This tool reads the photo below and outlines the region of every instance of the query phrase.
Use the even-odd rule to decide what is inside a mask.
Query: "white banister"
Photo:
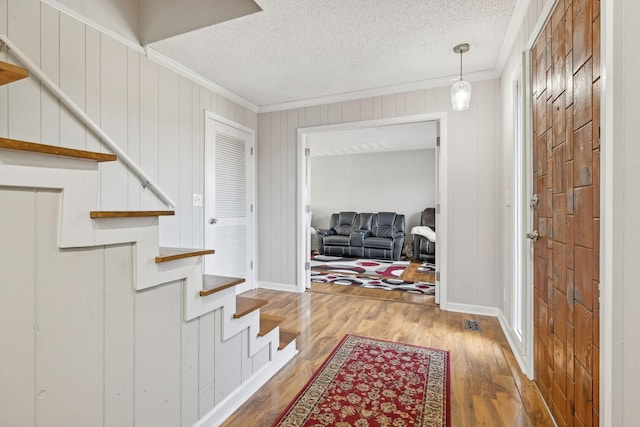
[[[110,148],[117,156],[131,171],[137,175],[144,188],[150,188],[168,207],[175,208],[176,204],[133,160],[79,107],[34,63],[5,35],[0,32],[0,39],[11,51],[29,71],[33,74],[52,92],[79,118],[100,138],[102,142]]]

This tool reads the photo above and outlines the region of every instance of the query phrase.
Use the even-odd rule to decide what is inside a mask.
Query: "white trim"
[[[218,427],[242,405],[283,367],[291,360],[295,357],[298,352],[296,348],[296,342],[295,340],[282,350],[274,350],[278,356],[277,360],[268,362],[267,365],[262,368],[219,403],[215,407],[196,422],[192,427]]]
[[[259,281],[258,286],[259,289],[266,289],[280,291],[295,293],[300,292],[295,285],[285,284],[273,282]]]
[[[39,0],[43,3],[47,4],[74,19],[108,36],[140,53],[144,53],[144,49],[140,44],[138,40],[132,40],[123,35],[116,32],[79,13],[56,0]]]
[[[204,110],[204,143],[205,155],[202,161],[203,172],[202,179],[201,188],[205,189],[205,203],[203,207],[203,215],[205,223],[205,227],[203,230],[203,241],[206,242],[206,223],[208,204],[206,194],[207,187],[206,183],[209,158],[206,154],[208,149],[207,138],[211,124],[209,120],[217,122],[239,130],[248,134],[248,146],[253,152],[251,159],[251,171],[247,171],[248,174],[252,174],[251,187],[247,193],[253,209],[250,221],[247,225],[251,233],[250,237],[251,243],[250,252],[247,254],[253,264],[253,268],[247,267],[245,279],[249,285],[251,289],[257,289],[257,219],[258,215],[257,204],[257,169],[256,130],[207,110]]]
[[[524,178],[523,182],[525,186],[523,190],[524,200],[522,200],[525,215],[523,225],[525,230],[534,230],[532,210],[528,207],[527,196],[533,194],[533,107],[532,82],[531,47],[524,52],[522,60],[523,80],[523,98],[524,106],[523,117],[524,167]],[[525,374],[530,378],[534,378],[534,353],[535,343],[534,318],[535,314],[534,310],[533,253],[533,248],[529,246],[527,251],[521,251],[527,262],[521,276],[525,280],[523,291],[522,311],[523,321],[523,342],[525,353]],[[530,241],[523,244],[531,245]]]
[[[500,311],[499,309],[497,317],[504,334],[511,349],[521,370],[531,380],[535,379],[527,371],[527,365],[525,360],[524,349],[521,343],[518,338],[510,327],[509,323],[501,309]]]
[[[149,59],[182,76],[187,78],[193,82],[246,108],[255,113],[259,112],[257,105],[199,74],[185,66],[171,59],[148,46],[143,47],[138,40],[132,40],[106,27],[70,8],[56,0],[40,0],[67,15],[134,50],[144,55]]]
[[[559,0],[547,0],[543,8],[526,44],[526,49],[531,49],[534,45],[537,38],[545,25],[551,17],[551,13],[553,9]]]
[[[494,317],[498,317],[499,313],[499,309],[496,307],[485,306],[468,304],[456,303],[449,303],[447,310],[453,312]]]
[[[318,105],[322,105],[385,95],[449,86],[460,77],[456,75],[395,85],[377,88],[367,89],[319,97],[281,103],[260,106],[257,113],[264,113],[288,110]],[[471,82],[475,82],[499,79],[499,74],[494,70],[486,70],[486,71],[464,74],[465,80]]]
[[[621,262],[617,256],[622,254],[624,242],[621,235],[623,231],[622,224],[618,224],[614,228],[614,219],[622,217],[622,206],[617,207],[618,214],[614,218],[614,202],[623,200],[623,189],[615,186],[622,173],[613,168],[621,163],[614,155],[621,150],[613,145],[622,145],[623,141],[616,142],[615,137],[620,138],[621,132],[615,129],[624,119],[625,111],[618,106],[623,103],[619,99],[622,82],[617,82],[614,77],[624,78],[621,68],[622,54],[623,28],[620,15],[624,10],[619,2],[607,1],[601,5],[602,22],[601,37],[601,78],[603,82],[601,86],[602,100],[601,113],[601,194],[600,213],[601,217],[600,238],[601,245],[600,256],[600,346],[600,426],[607,427],[621,425],[623,417],[622,412],[624,406],[621,374],[622,366],[613,367],[621,362],[622,356],[613,352],[621,350],[622,328],[624,324],[622,311],[620,307],[614,312],[614,297],[613,284],[624,275],[623,271],[614,272],[614,264],[620,266]],[[618,301],[622,300],[624,283],[616,283]],[[614,120],[614,115],[621,118]]]
[[[447,143],[447,117],[445,112],[439,113],[422,114],[381,119],[352,122],[301,128],[297,128],[297,201],[296,205],[297,221],[297,242],[296,247],[297,255],[296,276],[298,292],[304,292],[306,288],[306,272],[303,267],[305,262],[309,260],[309,254],[305,253],[306,241],[305,234],[307,230],[305,223],[304,174],[306,160],[304,146],[305,139],[308,134],[331,132],[338,130],[347,130],[417,122],[440,121],[440,162],[438,167],[439,175],[438,181],[441,198],[439,199],[440,207],[439,247],[441,252],[447,255],[439,257],[438,264],[440,275],[440,306],[441,310],[447,310],[447,259],[448,255],[447,242],[447,208],[448,204],[447,177],[448,170]]]
[[[255,113],[259,113],[259,107],[255,104],[214,82],[204,77],[196,72],[185,66],[162,54],[156,50],[147,46],[145,50],[147,58],[166,68],[175,72],[180,75],[185,77],[199,85],[240,105]]]
[[[495,69],[500,76],[504,70],[505,63],[509,57],[515,41],[522,26],[523,21],[526,16],[531,0],[518,0],[513,12],[508,28],[503,41],[499,55],[497,59]]]

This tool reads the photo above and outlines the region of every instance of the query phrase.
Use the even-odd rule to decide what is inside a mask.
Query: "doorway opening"
[[[446,113],[437,113],[385,119],[355,122],[298,129],[298,152],[297,156],[298,164],[297,179],[298,187],[297,210],[297,251],[298,257],[297,280],[299,292],[303,292],[310,286],[310,264],[312,237],[310,232],[312,215],[311,200],[310,147],[312,138],[326,134],[344,131],[367,130],[396,125],[416,123],[430,123],[436,127],[438,136],[438,142],[435,148],[435,206],[438,212],[436,216],[436,227],[438,234],[436,245],[436,303],[440,304],[441,308],[446,309],[447,246],[446,239],[447,232],[446,211],[447,207],[446,152]],[[402,174],[402,165],[393,165],[389,168],[397,168],[393,173]],[[406,232],[405,243],[412,239],[409,226]],[[417,185],[415,191],[420,191]]]

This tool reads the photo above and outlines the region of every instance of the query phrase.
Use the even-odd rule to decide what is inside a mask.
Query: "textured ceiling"
[[[316,157],[380,152],[431,149],[435,148],[437,132],[437,122],[431,121],[373,127],[317,133],[308,135],[311,157]]]
[[[459,72],[459,57],[451,49],[459,43],[470,43],[472,49],[463,56],[463,73],[494,70],[516,3],[521,0],[255,0],[263,11],[151,44],[151,48],[259,106],[265,106],[375,88],[453,77]]]

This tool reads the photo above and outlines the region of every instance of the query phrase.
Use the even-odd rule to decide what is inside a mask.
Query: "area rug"
[[[450,396],[449,353],[445,351],[347,334],[309,381],[288,406],[272,427],[287,427],[336,426],[340,427],[385,426],[450,427]]]
[[[391,277],[399,277],[409,265],[411,261],[398,261],[367,259],[361,259],[342,257],[323,255],[317,255],[311,258],[311,271],[331,272],[338,274],[350,274],[369,275]]]
[[[321,255],[316,255],[311,261],[311,267],[310,278],[311,282],[323,283],[376,289],[402,291],[430,295],[435,295],[435,284],[426,282],[404,280],[400,277],[410,263],[409,261],[394,261],[346,258]]]

